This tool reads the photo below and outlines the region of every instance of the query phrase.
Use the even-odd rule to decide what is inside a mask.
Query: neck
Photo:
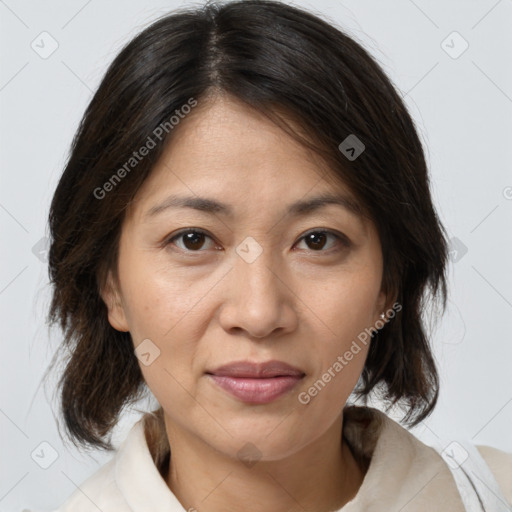
[[[366,467],[360,467],[342,436],[342,414],[330,428],[320,437],[302,449],[283,459],[277,460],[259,460],[253,464],[244,464],[240,461],[216,450],[188,431],[181,428],[166,418],[166,430],[171,448],[171,455],[168,470],[164,477],[169,487],[186,510],[199,510],[203,512],[228,512],[233,511],[261,512],[276,511],[297,512],[305,510],[328,512],[338,510],[355,496],[363,480]]]

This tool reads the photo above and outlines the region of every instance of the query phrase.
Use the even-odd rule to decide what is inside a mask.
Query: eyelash
[[[346,236],[330,230],[318,229],[311,230],[304,234],[298,241],[299,242],[303,240],[308,236],[312,234],[319,234],[330,235],[337,239],[337,241],[341,243],[344,248],[348,248],[352,245]],[[174,240],[178,239],[185,234],[190,233],[201,234],[213,240],[213,237],[205,231],[199,228],[186,228],[178,232],[171,237],[166,239],[163,243],[163,247],[173,244]],[[177,250],[187,254],[200,253],[205,251],[202,249],[195,251],[184,249],[178,247]],[[318,253],[330,253],[337,250],[335,247],[325,250],[310,250],[311,252]]]

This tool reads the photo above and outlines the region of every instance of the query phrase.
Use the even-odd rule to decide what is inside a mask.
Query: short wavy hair
[[[73,140],[68,160],[51,202],[49,217],[50,234],[49,271],[52,293],[48,324],[58,323],[64,334],[60,352],[66,353],[65,366],[57,387],[67,434],[74,444],[113,450],[109,436],[124,407],[139,400],[147,390],[129,332],[119,332],[109,324],[107,308],[99,293],[104,290],[109,269],[116,276],[120,231],[126,208],[150,173],[178,126],[156,141],[156,146],[119,182],[104,201],[96,193],[151,135],[192,97],[198,102],[197,113],[217,94],[229,95],[260,112],[324,159],[338,181],[350,189],[378,230],[384,258],[382,288],[403,306],[394,319],[374,334],[355,394],[367,402],[372,393],[405,411],[401,421],[414,426],[431,413],[439,395],[439,379],[422,316],[427,298],[442,299],[442,310],[446,309],[447,236],[432,203],[427,165],[416,129],[400,95],[375,59],[358,43],[330,21],[296,7],[269,0],[246,0],[223,3],[217,2],[176,10],[152,23],[128,43],[113,60],[85,112]],[[365,151],[355,159],[348,159],[338,147],[351,133],[364,143]],[[301,129],[300,135],[288,122],[293,119]],[[162,422],[161,409],[153,417]]]

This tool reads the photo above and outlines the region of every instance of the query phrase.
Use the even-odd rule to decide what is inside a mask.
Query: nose
[[[243,331],[249,336],[255,338],[262,338],[281,335],[294,330],[297,325],[297,316],[294,306],[298,298],[289,283],[289,276],[279,267],[272,265],[271,257],[265,251],[250,263],[239,257],[235,258],[234,268],[229,272],[223,291],[225,298],[221,307],[219,318],[220,323],[224,330],[232,334]]]

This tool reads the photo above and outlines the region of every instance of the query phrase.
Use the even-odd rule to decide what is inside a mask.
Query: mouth
[[[281,361],[270,361],[263,363],[254,363],[247,361],[240,361],[224,365],[214,370],[209,371],[205,373],[214,384],[232,396],[246,403],[257,404],[263,404],[272,402],[290,391],[302,380],[305,374],[302,370]]]

